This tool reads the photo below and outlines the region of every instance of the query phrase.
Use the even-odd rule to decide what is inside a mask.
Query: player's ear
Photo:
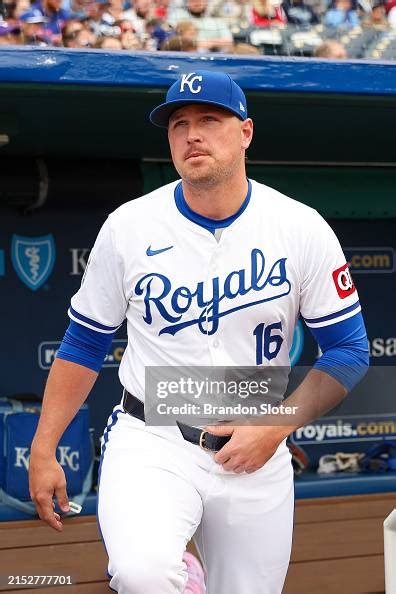
[[[253,134],[253,122],[251,118],[247,118],[246,120],[242,121],[241,128],[242,148],[246,150],[249,147],[252,140]]]

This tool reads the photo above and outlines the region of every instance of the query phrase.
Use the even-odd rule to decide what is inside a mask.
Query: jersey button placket
[[[211,259],[210,266],[210,272],[213,279],[214,276],[218,276],[219,269],[218,262],[217,250],[216,250],[213,255]]]

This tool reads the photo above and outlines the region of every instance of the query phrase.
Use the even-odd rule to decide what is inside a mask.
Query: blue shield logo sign
[[[52,272],[55,261],[55,242],[52,234],[39,237],[26,237],[15,235],[12,236],[11,254],[13,266],[19,278],[32,290],[37,290],[44,284]]]

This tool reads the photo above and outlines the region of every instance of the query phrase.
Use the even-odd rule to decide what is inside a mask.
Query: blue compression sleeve
[[[105,333],[93,330],[71,320],[57,354],[58,358],[73,362],[99,372],[111,345],[114,333]]]
[[[314,368],[322,370],[333,377],[349,391],[361,380],[367,371],[369,364],[369,357],[367,336],[363,318],[360,312],[347,319],[332,325],[309,329],[322,350],[323,355],[315,362]]]

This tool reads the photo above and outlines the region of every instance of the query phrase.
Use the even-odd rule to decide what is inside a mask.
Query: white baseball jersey
[[[147,195],[124,204],[108,217],[96,240],[81,287],[71,302],[70,317],[77,322],[101,332],[113,332],[127,318],[128,344],[119,369],[120,381],[129,392],[144,400],[145,366],[212,366],[289,365],[289,355],[296,323],[300,313],[310,327],[328,326],[360,312],[357,292],[351,280],[343,252],[333,231],[315,210],[253,180],[250,203],[237,219],[223,230],[219,241],[208,231],[185,217],[175,205],[174,192],[178,182],[171,183]]]

